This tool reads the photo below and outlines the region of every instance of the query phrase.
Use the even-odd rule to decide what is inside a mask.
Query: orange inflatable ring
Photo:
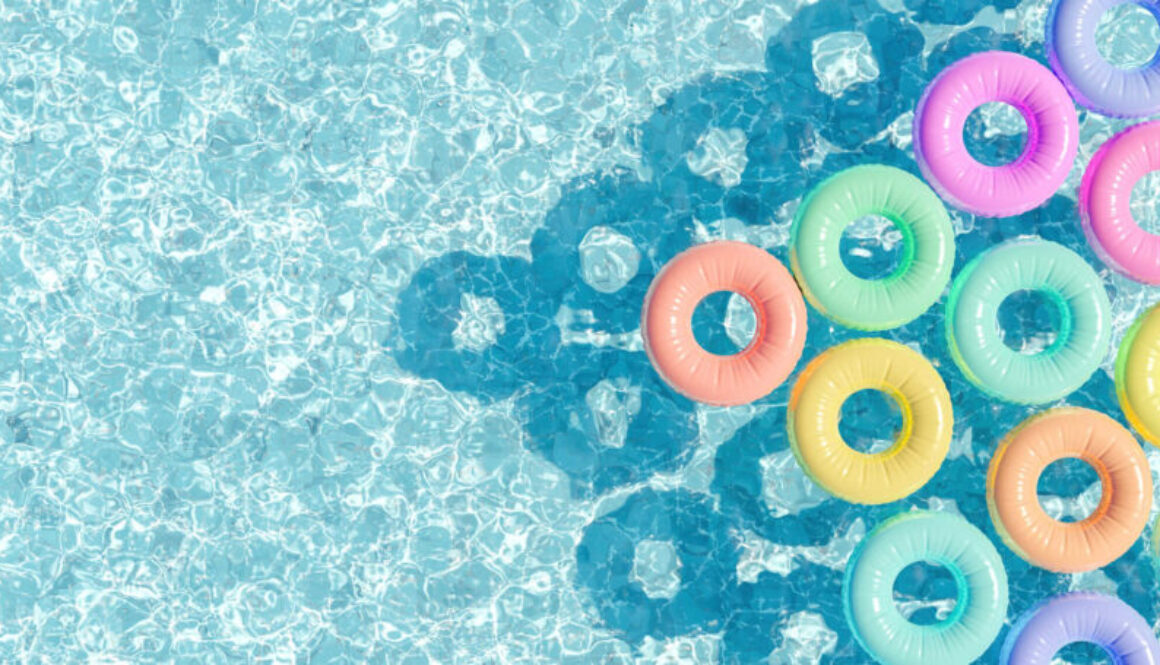
[[[806,336],[806,311],[803,297],[789,271],[774,257],[760,248],[742,242],[718,241],[694,247],[680,254],[663,267],[651,284],[642,309],[641,330],[646,352],[658,373],[674,389],[693,400],[714,405],[737,405],[749,403],[766,395],[785,381],[800,359]],[[695,339],[692,324],[693,311],[704,298],[717,291],[729,291],[742,295],[752,307],[757,319],[756,331],[748,347],[734,355],[717,355],[704,350]]]
[[[1141,535],[1149,515],[1152,499],[1152,481],[1148,462],[1140,446],[1128,430],[1104,414],[1082,408],[1057,408],[1029,418],[1005,436],[990,464],[987,485],[987,500],[992,519],[1002,539],[1017,554],[1034,565],[1060,573],[1090,571],[1108,564],[1123,555]],[[1094,512],[1082,522],[1066,523],[1052,519],[1042,510],[1037,495],[1037,484],[1041,473],[1049,464],[1063,458],[1078,458],[1090,464],[1098,473],[1102,487],[1102,499]]]

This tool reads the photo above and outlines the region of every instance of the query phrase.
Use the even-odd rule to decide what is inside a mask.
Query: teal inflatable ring
[[[1038,404],[1060,399],[1082,386],[1099,366],[1108,352],[1111,335],[1111,308],[1104,286],[1094,269],[1076,253],[1057,243],[1036,238],[1007,241],[983,253],[970,262],[955,279],[947,304],[946,329],[951,356],[966,378],[982,390],[998,398],[1015,403]],[[1059,309],[1060,328],[1053,343],[1039,353],[1025,354],[1005,346],[998,323],[998,307],[1009,295],[1026,290],[1039,292]]]
[[[911,512],[887,520],[872,531],[856,548],[848,565],[843,587],[843,601],[847,620],[858,643],[877,661],[889,665],[968,665],[981,657],[998,635],[1005,621],[1008,601],[1008,580],[999,553],[982,532],[961,517],[950,513]],[[956,582],[958,592],[955,607],[948,617],[935,624],[919,625],[910,622],[898,609],[893,598],[893,586],[898,575],[909,565],[921,561],[935,562],[949,570]]]
[[[878,331],[898,327],[915,319],[937,301],[950,279],[954,255],[954,232],[946,209],[937,194],[916,176],[897,168],[883,165],[866,165],[851,168],[834,175],[813,190],[800,206],[791,231],[791,267],[808,301],[825,316],[845,326],[868,331]],[[840,245],[843,232],[853,222],[869,215],[877,215],[891,220],[903,235],[903,255],[896,270],[883,279],[863,279],[852,273],[842,261]]]

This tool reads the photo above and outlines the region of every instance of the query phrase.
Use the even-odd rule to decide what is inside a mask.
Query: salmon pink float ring
[[[1078,147],[1078,120],[1073,102],[1066,89],[1048,68],[1029,58],[1011,52],[991,51],[969,56],[948,67],[930,83],[916,109],[913,134],[916,159],[925,178],[942,197],[956,207],[978,215],[996,217],[1017,215],[1037,207],[1053,195],[1064,182],[1076,158]],[[1001,102],[1011,105],[1021,113],[1028,127],[1025,150],[1014,162],[1000,166],[983,165],[969,154],[963,138],[963,131],[968,117],[975,109],[988,102]]]
[[[1137,281],[1153,285],[1160,284],[1160,236],[1143,230],[1134,219],[1129,207],[1132,190],[1142,177],[1153,171],[1160,170],[1160,151],[1156,150],[1160,137],[1160,121],[1152,121],[1127,128],[1110,139],[1098,150],[1085,171],[1079,194],[1079,205],[1084,231],[1093,250],[1111,267]]]
[[[1085,572],[1107,565],[1122,556],[1139,538],[1147,522],[1152,504],[1152,480],[1147,459],[1141,447],[1128,430],[1107,415],[1083,408],[1063,407],[1032,416],[1010,432],[1000,444],[990,464],[987,486],[987,503],[997,530],[1005,543],[1022,558],[1037,566],[1060,573]],[[1078,458],[1092,466],[1100,478],[1102,489],[1101,501],[1093,513],[1083,521],[1067,523],[1053,519],[1041,508],[1037,494],[1037,484],[1041,473],[1051,463],[1062,458]]]
[[[722,406],[747,404],[770,393],[787,379],[801,357],[806,337],[806,312],[804,300],[792,276],[782,263],[762,249],[742,242],[720,241],[697,246],[685,251],[666,264],[654,279],[646,296],[642,312],[641,330],[646,352],[661,377],[678,392],[698,402]],[[750,304],[756,317],[756,330],[750,344],[736,355],[717,355],[704,350],[695,339],[692,324],[693,311],[703,299],[717,291],[730,291],[743,296]]]

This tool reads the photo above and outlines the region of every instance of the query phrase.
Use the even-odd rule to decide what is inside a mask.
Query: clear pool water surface
[[[694,243],[723,237],[758,244],[786,261],[789,223],[804,192],[841,168],[875,161],[917,172],[911,149],[911,113],[925,84],[951,61],[985,49],[1018,50],[1042,61],[1046,0],[124,0],[17,0],[0,8],[0,663],[762,663],[802,665],[867,663],[841,613],[840,576],[855,544],[884,518],[914,508],[959,512],[996,542],[1010,575],[1010,621],[1042,598],[1075,588],[1116,594],[1156,623],[1160,598],[1148,531],[1124,557],[1097,572],[1060,576],[1026,564],[999,542],[984,503],[985,472],[998,438],[1035,410],[993,401],[965,381],[946,352],[942,301],[915,322],[887,334],[930,357],[950,388],[957,418],[950,456],[927,487],[899,503],[865,508],[830,498],[799,471],[785,439],[786,386],[747,408],[707,408],[678,397],[651,371],[638,335],[640,300],[662,263]],[[1084,163],[1124,123],[1081,111],[1081,159],[1057,197],[1023,216],[992,221],[953,211],[957,267],[999,241],[1031,233],[1068,245],[1100,270],[1113,303],[1115,339],[1158,293],[1110,273],[1083,242],[1074,197]],[[1111,13],[1098,35],[1107,56],[1125,67],[1148,62],[1160,40],[1156,20],[1131,4]],[[952,612],[955,584],[944,569],[916,564],[895,583],[896,600],[914,622],[931,624]],[[1026,129],[1012,108],[991,104],[970,119],[967,140],[979,159],[998,164],[1018,156]],[[1080,462],[1052,466],[1039,483],[1050,514],[1079,520],[1099,503],[1099,481]],[[842,243],[848,264],[861,275],[889,274],[902,237],[891,224],[868,218],[851,227]],[[746,345],[753,312],[728,294],[709,297],[695,317],[699,340],[721,354]],[[900,417],[879,394],[862,393],[844,407],[843,435],[863,451],[889,445]],[[1003,307],[1007,343],[1029,352],[1051,345],[1054,313],[1031,297]],[[1101,370],[1065,401],[1120,416],[1108,356]],[[805,359],[856,335],[810,312]],[[1160,220],[1160,181],[1145,181],[1132,201],[1140,219]],[[1060,653],[1061,662],[1099,663],[1100,651],[1080,645]],[[994,663],[1006,628],[981,662]]]

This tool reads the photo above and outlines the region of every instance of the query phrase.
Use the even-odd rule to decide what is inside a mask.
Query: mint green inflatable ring
[[[1008,602],[1008,580],[999,552],[982,532],[961,517],[950,513],[911,512],[887,520],[874,529],[856,548],[847,567],[843,588],[843,603],[848,623],[858,643],[877,661],[889,665],[968,665],[981,657],[998,635],[1005,621]],[[898,575],[909,565],[922,560],[937,563],[949,570],[956,582],[958,592],[955,606],[949,616],[934,625],[918,625],[910,622],[898,609],[893,598],[893,586]]]
[[[898,168],[882,165],[865,165],[851,168],[834,175],[813,190],[800,206],[791,231],[791,267],[808,301],[825,316],[845,326],[868,331],[878,331],[898,327],[915,319],[937,301],[950,279],[954,255],[954,232],[947,212],[938,195],[917,177]],[[870,280],[858,277],[847,268],[841,257],[840,244],[843,231],[853,222],[869,215],[877,215],[891,220],[903,235],[903,252],[898,268],[886,278]]]
[[[1036,404],[1051,402],[1064,397],[1082,386],[1098,368],[1108,353],[1111,335],[1111,307],[1106,291],[1097,273],[1082,257],[1064,246],[1037,238],[1006,241],[981,254],[964,267],[953,283],[947,303],[946,330],[951,356],[966,378],[982,390],[1000,399],[1015,403]],[[1025,290],[1039,292],[1057,307],[1060,315],[1060,327],[1055,340],[1049,347],[1035,354],[1025,354],[1005,346],[998,323],[998,307],[1009,295]]]

